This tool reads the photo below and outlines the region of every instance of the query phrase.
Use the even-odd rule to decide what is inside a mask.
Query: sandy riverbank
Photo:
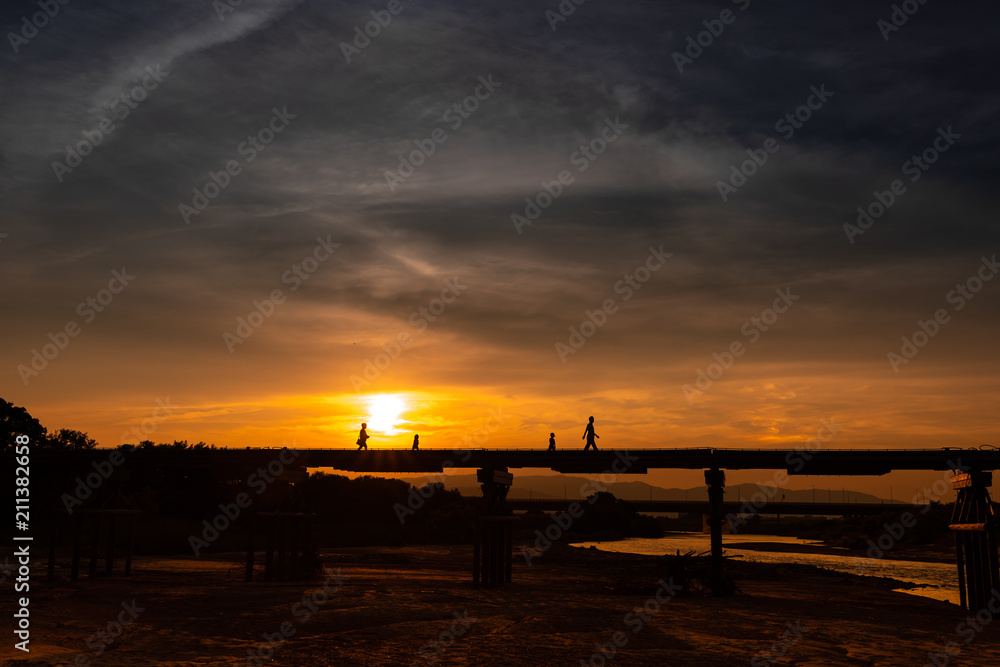
[[[81,652],[95,665],[231,666],[248,664],[248,653],[266,645],[262,635],[291,629],[292,633],[266,665],[570,665],[589,664],[598,644],[626,639],[608,665],[726,665],[767,664],[764,653],[786,637],[778,665],[925,665],[928,652],[942,651],[949,640],[963,645],[962,655],[951,664],[1000,665],[1000,623],[986,627],[969,645],[955,631],[966,615],[953,605],[891,591],[892,583],[824,572],[807,567],[734,563],[739,594],[725,599],[698,595],[674,597],[644,621],[633,611],[654,598],[662,570],[658,558],[558,547],[528,566],[519,558],[511,585],[488,591],[471,588],[469,547],[348,548],[322,554],[328,570],[339,569],[344,584],[307,616],[292,607],[322,588],[322,582],[244,583],[237,559],[139,558],[134,577],[35,585],[32,594],[32,654],[14,652],[10,633],[0,650],[2,664],[45,666],[71,664]],[[99,658],[87,646],[88,638],[114,620],[132,599],[143,610]],[[11,581],[1,584],[3,617],[10,619],[13,593]]]

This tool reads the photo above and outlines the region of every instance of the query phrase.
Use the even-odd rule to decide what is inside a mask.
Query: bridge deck
[[[882,475],[894,470],[914,470],[943,471],[970,467],[981,470],[1000,470],[1000,449],[885,449],[881,450],[807,449],[730,449],[697,448],[693,449],[652,449],[584,451],[578,450],[555,451],[518,449],[423,450],[391,449],[360,451],[353,449],[305,449],[283,453],[283,464],[315,468],[324,467],[353,472],[430,473],[461,469],[543,468],[562,473],[593,474],[643,474],[652,469],[786,470],[788,474],[815,475]],[[207,466],[225,468],[251,468],[265,465],[278,458],[283,450],[276,448],[247,448],[243,449],[210,449],[176,452],[138,449],[133,452],[124,451],[125,465],[156,465]],[[80,452],[60,452],[37,450],[32,456],[42,465],[74,465],[79,462],[107,458],[110,450],[95,450]]]

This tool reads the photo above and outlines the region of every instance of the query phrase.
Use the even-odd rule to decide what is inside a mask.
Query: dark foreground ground
[[[735,564],[738,595],[718,599],[701,594],[672,596],[657,583],[664,571],[661,559],[556,547],[529,567],[519,558],[512,584],[493,590],[473,590],[469,580],[471,549],[464,547],[353,548],[322,554],[328,571],[339,570],[341,581],[318,582],[244,583],[237,559],[139,558],[134,576],[44,584],[39,568],[31,595],[32,653],[15,652],[9,631],[14,593],[11,580],[0,585],[5,630],[0,662],[5,665],[120,665],[163,666],[228,665],[314,666],[337,665],[532,665],[799,665],[1000,665],[1000,621],[979,631],[964,624],[967,615],[953,605],[891,591],[887,583],[795,566]],[[118,620],[131,621],[116,639],[95,634],[101,631],[119,633]],[[961,647],[961,655],[947,656],[948,642]],[[284,644],[269,647],[265,634],[277,642],[283,629]]]

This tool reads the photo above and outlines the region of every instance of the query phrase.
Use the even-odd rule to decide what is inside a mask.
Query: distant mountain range
[[[577,499],[585,497],[580,489],[589,490],[595,489],[595,482],[585,477],[563,475],[559,476],[533,475],[516,476],[508,498],[556,499],[561,498]],[[657,487],[641,481],[621,481],[605,485],[616,497],[629,500],[707,500],[707,491],[705,485],[687,489]],[[835,489],[795,490],[779,488],[769,500],[785,500],[791,502],[827,502],[890,503],[885,499],[859,491]],[[481,490],[474,474],[448,475],[445,485],[446,489],[456,489],[465,496],[480,496]],[[755,484],[740,484],[725,487],[725,501],[748,500],[763,490]],[[396,476],[416,487],[440,479],[432,476]]]

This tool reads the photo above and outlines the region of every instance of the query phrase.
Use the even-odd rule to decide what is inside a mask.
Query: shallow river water
[[[805,545],[825,546],[819,542],[784,536],[762,535],[723,535],[723,545],[725,556],[738,556],[743,560],[767,563],[800,563],[851,574],[886,577],[918,585],[920,587],[902,591],[959,604],[957,568],[954,564],[869,558],[855,556],[854,552],[844,549],[844,555],[801,553],[795,551],[765,550],[754,550],[750,543],[773,545],[772,549],[788,548],[795,549]],[[700,553],[710,551],[710,536],[703,533],[678,533],[661,538],[631,538],[615,541],[577,543],[581,547],[594,547],[605,551],[655,555],[693,551]]]

